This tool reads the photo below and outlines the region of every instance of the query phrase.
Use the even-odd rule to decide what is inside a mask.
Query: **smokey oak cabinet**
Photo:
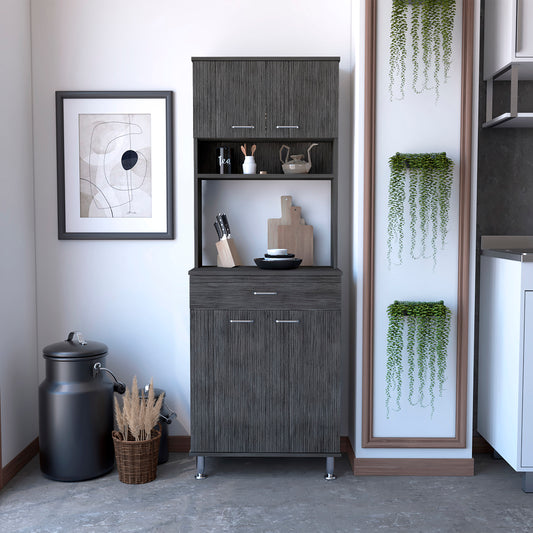
[[[334,457],[340,455],[340,351],[341,273],[336,267],[337,199],[338,58],[193,58],[195,161],[195,229],[196,267],[190,271],[191,347],[191,454],[197,457],[197,478],[205,477],[205,456],[326,456],[326,478],[334,479]],[[242,266],[228,269],[202,265],[202,188],[207,182],[241,179],[257,182],[258,192],[265,180],[281,182],[287,178],[274,165],[279,159],[279,147],[288,139],[296,149],[306,147],[310,140],[319,142],[313,161],[312,173],[290,177],[301,180],[325,179],[331,182],[331,265],[272,271],[261,270],[254,266]],[[241,142],[258,144],[258,168],[267,168],[268,176],[233,174],[219,176],[216,171],[212,154],[221,142],[238,152]]]

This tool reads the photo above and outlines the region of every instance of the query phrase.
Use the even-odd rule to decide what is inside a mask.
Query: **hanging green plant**
[[[389,87],[390,98],[404,99],[405,94],[407,49],[407,37],[409,33],[412,51],[411,58],[413,73],[411,86],[414,92],[419,94],[425,90],[434,90],[438,101],[441,78],[444,84],[449,77],[452,54],[452,43],[456,4],[456,0],[393,0],[390,23]],[[420,60],[422,64],[422,81],[420,81]],[[398,83],[397,92],[395,96],[395,87]]]
[[[389,319],[387,340],[386,386],[385,393],[385,404],[388,419],[391,409],[398,411],[401,409],[402,377],[404,370],[404,336],[406,341],[405,348],[407,359],[407,375],[409,391],[408,400],[410,405],[431,406],[431,417],[435,409],[436,390],[441,398],[446,377],[446,360],[450,328],[451,312],[442,301],[434,302],[414,302],[396,301],[387,308]]]
[[[389,158],[390,174],[388,197],[387,260],[389,269],[393,263],[402,264],[404,243],[405,210],[406,188],[408,195],[409,224],[410,232],[410,255],[413,259],[426,258],[427,248],[429,240],[432,252],[433,266],[436,267],[438,246],[444,249],[448,228],[450,200],[453,177],[453,161],[444,153],[422,153],[418,154],[398,153]],[[405,185],[409,177],[409,185]]]

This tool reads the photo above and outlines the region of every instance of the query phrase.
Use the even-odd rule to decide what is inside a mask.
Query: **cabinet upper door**
[[[208,60],[194,62],[193,72],[194,94],[194,136],[200,138],[216,138],[220,139],[245,138],[259,138],[264,137],[264,61],[250,60]]]
[[[338,60],[277,60],[266,62],[266,129],[267,137],[278,138],[306,138],[310,139],[331,138],[337,137],[338,105],[338,87],[339,83]]]

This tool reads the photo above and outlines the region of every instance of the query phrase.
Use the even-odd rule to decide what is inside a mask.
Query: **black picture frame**
[[[173,91],[56,91],[57,186],[58,202],[58,236],[59,240],[92,239],[174,239],[173,130],[172,126],[173,108]],[[126,142],[130,149],[123,150]]]

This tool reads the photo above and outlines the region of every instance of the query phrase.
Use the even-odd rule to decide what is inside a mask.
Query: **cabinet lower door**
[[[275,330],[272,335],[278,338],[284,359],[288,362],[288,385],[290,446],[288,451],[295,454],[316,453],[338,453],[340,445],[340,418],[339,414],[340,402],[339,370],[340,356],[340,311],[285,311],[277,313],[271,323]]]
[[[191,452],[196,453],[241,453],[262,454],[287,452],[289,440],[287,390],[287,364],[277,346],[277,339],[271,339],[267,333],[268,322],[263,311],[192,310],[191,318]]]

